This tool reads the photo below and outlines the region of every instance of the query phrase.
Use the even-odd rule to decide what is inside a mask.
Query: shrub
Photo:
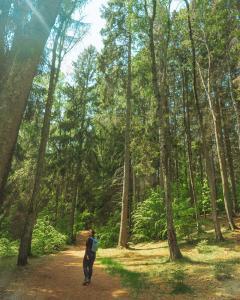
[[[87,210],[85,210],[82,212],[77,214],[74,228],[75,232],[77,232],[86,228],[88,228],[90,223],[93,218],[93,217],[92,213]]]
[[[32,251],[33,255],[39,255],[51,253],[61,250],[64,248],[67,239],[66,236],[58,232],[54,227],[50,225],[50,223],[47,219],[47,217],[46,217],[42,219],[38,219],[37,223],[34,228],[32,242]]]
[[[192,205],[189,196],[189,189],[187,184],[186,183],[182,183],[180,184],[173,184],[172,188],[173,202],[174,223],[176,231],[177,236],[180,238],[187,238],[188,240],[192,240],[192,235],[194,231],[196,231],[197,228],[194,216],[195,216],[195,210]]]
[[[208,185],[208,182],[206,178],[204,178],[203,183],[203,185],[201,191],[201,197],[199,197],[199,201],[198,205],[200,209],[201,212],[203,212],[204,216],[211,211],[210,200],[210,193]]]
[[[132,217],[133,221],[133,242],[141,242],[145,241],[156,240],[166,238],[166,225],[165,208],[162,193],[159,188],[155,190],[152,189],[149,194],[146,200],[139,204],[134,212]]]
[[[99,240],[99,246],[102,248],[110,248],[116,246],[118,242],[119,233],[120,229],[120,215],[119,211],[115,211],[117,212],[109,218],[109,220],[106,225],[101,227],[97,229],[97,236]]]
[[[18,241],[10,241],[9,239],[5,238],[1,238],[0,241],[0,256],[7,256],[5,257],[17,255],[18,251]]]
[[[192,235],[196,229],[196,224],[193,218],[194,212],[194,208],[190,206],[190,201],[188,198],[184,199],[181,199],[177,198],[179,199],[174,199],[173,205],[174,215],[174,223],[176,231],[177,236],[181,238],[187,237],[188,241],[192,239]]]
[[[185,277],[186,279],[186,274],[184,269],[177,269],[171,272],[171,277],[170,284],[171,284],[173,289],[171,293],[174,294],[188,293],[192,293],[192,288],[184,283]]]
[[[167,237],[167,232],[166,219],[165,206],[162,192],[159,187],[155,190],[151,190],[147,198],[141,203],[137,207],[137,208],[133,214],[133,242],[140,242],[153,240],[164,239]],[[174,216],[174,222],[176,230],[177,235],[181,238],[186,236],[190,240],[192,234],[196,229],[196,225],[193,218],[194,212],[194,208],[191,207],[189,198],[186,197],[186,192],[184,188],[174,198],[173,206]],[[173,195],[177,193],[173,189]]]

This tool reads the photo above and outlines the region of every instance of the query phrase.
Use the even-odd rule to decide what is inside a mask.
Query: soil
[[[16,271],[14,278],[7,288],[6,288],[0,292],[0,299],[7,300],[26,300],[30,299],[43,300],[47,299],[70,300],[78,299],[87,300],[130,299],[128,292],[121,287],[119,277],[112,277],[105,272],[102,266],[95,262],[92,280],[90,286],[83,286],[82,284],[84,276],[82,270],[82,261],[84,253],[85,241],[87,237],[87,233],[85,232],[78,237],[76,246],[72,247],[67,250],[54,255],[48,256],[40,260],[32,259],[28,266]]]

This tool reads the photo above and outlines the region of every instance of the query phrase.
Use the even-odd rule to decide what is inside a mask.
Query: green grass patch
[[[2,300],[1,295],[2,295],[1,292],[3,293],[8,285],[14,280],[17,271],[16,258],[17,257],[11,256],[13,257],[8,257],[4,256],[6,257],[0,257],[0,297]]]
[[[232,276],[233,270],[233,266],[225,263],[226,262],[218,262],[218,264],[217,262],[213,268],[214,272],[214,274],[215,278],[220,281],[222,281],[230,279],[234,276]]]
[[[0,275],[5,272],[8,271],[13,271],[18,268],[17,267],[16,263],[17,259],[17,258],[12,256],[13,257],[0,257]]]
[[[138,296],[141,291],[147,289],[148,285],[146,281],[146,275],[143,273],[136,272],[125,269],[120,263],[110,258],[100,258],[99,260],[101,264],[103,264],[106,268],[107,272],[112,275],[116,275],[120,276],[122,286],[123,286],[130,289],[133,294],[133,296]]]

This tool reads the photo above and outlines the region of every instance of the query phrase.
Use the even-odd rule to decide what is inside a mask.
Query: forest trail
[[[82,285],[83,280],[82,261],[87,233],[85,232],[79,236],[78,236],[76,245],[67,250],[45,258],[39,263],[32,263],[22,270],[17,271],[16,278],[10,285],[0,298],[6,300],[24,300],[33,299],[37,300],[54,299],[62,300],[87,299],[87,300],[130,299],[127,291],[121,288],[119,278],[108,275],[99,264],[95,261],[93,276],[91,285],[87,286]]]

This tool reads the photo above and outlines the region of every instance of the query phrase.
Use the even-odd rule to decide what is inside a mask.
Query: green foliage
[[[5,238],[1,238],[0,241],[0,256],[4,256],[7,257],[17,255],[18,251],[18,241],[10,241],[9,239]]]
[[[56,252],[56,251],[63,250],[66,243],[66,236],[60,233],[52,226],[50,224],[47,217],[46,217],[42,219],[38,219],[37,223],[34,228],[32,242],[32,254],[35,255],[41,255]]]
[[[159,188],[155,190],[150,190],[148,197],[141,203],[139,203],[137,207],[132,216],[133,222],[133,241],[136,242],[155,240],[166,238],[166,223],[164,203],[162,193]]]
[[[110,217],[106,225],[101,227],[97,230],[97,234],[99,241],[99,247],[104,248],[109,248],[117,246],[120,228],[120,213],[118,210],[115,214]]]
[[[184,269],[178,269],[174,270],[171,274],[173,276],[171,276],[173,281],[179,283],[183,283],[184,279],[186,278],[186,274]]]
[[[192,204],[191,203],[189,196],[189,192],[187,184],[183,182],[184,183],[177,184],[173,184],[172,188],[173,202],[174,223],[177,236],[180,238],[185,238],[189,240],[192,240],[192,235],[196,230],[196,223],[194,219],[195,215],[195,210]]]
[[[201,212],[205,215],[211,211],[210,202],[210,193],[207,180],[205,177],[203,181],[203,186],[201,188],[201,197],[199,197],[199,199],[198,206]],[[200,181],[199,182],[200,184]]]
[[[199,242],[196,247],[197,251],[202,254],[209,253],[211,253],[213,250],[211,246],[209,245],[208,244],[208,240],[203,240]]]
[[[89,227],[90,223],[93,218],[93,216],[91,212],[90,213],[87,209],[77,214],[74,229],[75,232],[80,232],[78,231],[83,230]]]
[[[174,200],[173,204],[174,216],[174,221],[176,232],[178,236],[178,237],[182,238],[186,237],[189,241],[190,240],[192,239],[192,235],[196,229],[196,224],[194,218],[193,220],[194,213],[194,209],[190,204],[190,200],[189,198],[183,199],[185,198],[179,198]]]
[[[158,188],[155,190],[150,190],[149,195],[142,203],[138,204],[137,208],[133,214],[133,241],[138,242],[154,240],[165,239],[167,234],[166,217],[165,208],[162,191]],[[193,232],[196,230],[196,225],[193,218],[194,214],[194,209],[190,205],[190,200],[186,197],[184,192],[178,194],[178,198],[175,198],[173,203],[174,217],[174,222],[176,230],[177,235],[182,238],[185,237],[191,240]]]
[[[186,277],[186,273],[184,269],[177,269],[171,272],[171,276],[170,283],[173,289],[171,293],[174,294],[178,294],[191,293],[193,292],[191,287],[185,284],[184,281]]]

